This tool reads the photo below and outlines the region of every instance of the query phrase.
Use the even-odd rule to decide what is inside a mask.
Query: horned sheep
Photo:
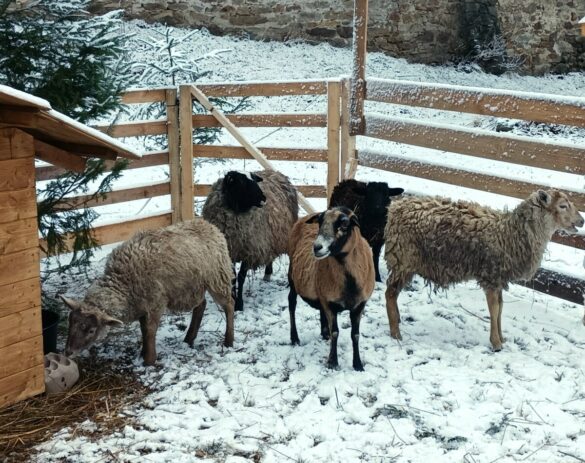
[[[300,219],[293,227],[289,242],[289,309],[291,324],[291,344],[299,344],[295,314],[298,295],[312,307],[320,310],[321,332],[324,339],[330,338],[330,351],[327,365],[331,368],[338,367],[337,348],[338,333],[337,313],[349,309],[351,325],[351,334],[353,349],[353,368],[362,372],[363,366],[359,352],[359,329],[361,316],[365,306],[373,291],[375,284],[375,276],[370,247],[361,234],[356,214],[348,208],[338,207]]]
[[[399,196],[405,191],[401,188],[390,188],[386,182],[364,182],[351,179],[347,179],[336,185],[332,192],[329,207],[342,206],[350,208],[357,214],[360,224],[360,228],[362,235],[372,247],[376,281],[382,282],[379,270],[379,256],[384,243],[384,233],[387,217],[388,208],[392,197]]]
[[[440,288],[446,288],[456,283],[474,279],[485,292],[491,321],[490,340],[494,351],[501,350],[504,339],[502,335],[501,319],[503,306],[502,291],[512,281],[530,279],[539,267],[544,251],[554,232],[561,229],[573,232],[584,225],[584,220],[565,193],[555,190],[537,190],[513,210],[503,212],[466,201],[453,202],[447,199],[422,197],[406,198],[392,203],[388,210],[389,216],[385,231],[385,258],[391,273],[387,281],[386,300],[391,337],[401,339],[399,327],[400,319],[397,298],[402,288],[417,274]]]
[[[254,269],[266,265],[265,279],[269,280],[272,273],[272,261],[287,252],[288,238],[291,229],[298,217],[297,191],[285,175],[274,171],[265,170],[251,173],[231,171],[213,184],[202,211],[204,218],[218,227],[226,237],[231,258],[234,263],[241,262],[237,280],[237,290],[235,310],[243,310],[243,288],[248,269]]]
[[[177,312],[192,310],[192,319],[184,341],[192,346],[198,332],[206,305],[205,296],[206,290],[226,314],[225,346],[232,347],[234,337],[234,303],[232,295],[232,267],[225,238],[215,226],[200,218],[156,230],[140,232],[112,251],[107,261],[103,275],[91,285],[82,301],[61,297],[71,310],[69,317],[69,332],[66,347],[66,355],[78,353],[106,336],[110,328],[139,320],[142,336],[142,355],[147,366],[156,362],[156,333],[164,311]]]

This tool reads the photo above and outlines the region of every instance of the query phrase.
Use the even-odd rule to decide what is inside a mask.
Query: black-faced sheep
[[[224,345],[230,348],[233,344],[234,332],[234,303],[232,295],[232,267],[225,238],[217,228],[201,218],[157,230],[140,232],[112,251],[107,261],[103,275],[91,285],[82,302],[63,297],[64,302],[70,307],[69,330],[66,348],[67,355],[75,354],[87,348],[94,342],[105,337],[110,327],[139,320],[143,342],[142,353],[145,365],[152,365],[156,360],[156,333],[164,311],[179,312],[193,310],[191,323],[184,341],[192,346],[198,332],[205,308],[206,290],[226,314],[226,328]]]
[[[329,207],[344,206],[353,210],[358,217],[362,235],[372,247],[376,281],[382,282],[379,270],[379,258],[381,249],[384,244],[384,230],[386,223],[388,208],[391,201],[391,197],[400,195],[405,191],[401,188],[390,188],[385,182],[371,182],[367,183],[351,179],[341,181],[334,189],[330,201]]]
[[[503,305],[502,292],[512,281],[530,279],[538,268],[547,245],[555,231],[561,229],[573,232],[584,224],[584,219],[564,193],[554,190],[537,190],[512,211],[502,212],[474,203],[462,201],[453,202],[443,198],[409,198],[394,202],[389,208],[389,216],[385,232],[385,257],[391,272],[387,282],[386,301],[391,334],[392,338],[401,339],[399,324],[400,320],[397,299],[402,288],[417,274],[440,288],[446,288],[456,283],[474,279],[485,292],[491,320],[490,341],[495,352],[501,350],[504,339],[502,335],[501,318]]]
[[[341,207],[332,209],[300,219],[294,226],[290,236],[289,245],[290,262],[288,275],[290,288],[289,297],[289,309],[291,324],[291,344],[299,344],[295,315],[297,294],[312,307],[320,310],[321,334],[326,339],[330,337],[330,352],[327,365],[331,368],[338,367],[337,348],[338,330],[337,313],[346,310],[350,311],[352,345],[353,345],[353,369],[360,371],[364,370],[359,353],[359,328],[361,316],[366,303],[374,290],[375,278],[371,249],[361,234],[356,215],[349,208]]]
[[[236,310],[243,310],[243,287],[248,269],[255,269],[261,266],[266,266],[265,279],[269,279],[272,272],[272,260],[287,252],[288,238],[291,229],[298,217],[298,204],[296,190],[285,175],[277,172],[266,170],[252,173],[243,173],[235,171],[228,172],[226,176],[213,184],[203,208],[203,217],[218,227],[225,234],[231,258],[234,263],[241,262],[237,280]]]

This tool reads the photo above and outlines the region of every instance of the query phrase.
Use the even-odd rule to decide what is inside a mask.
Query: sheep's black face
[[[385,219],[387,212],[388,205],[390,204],[392,196],[398,196],[405,191],[401,188],[389,188],[387,184],[383,182],[369,182],[366,187],[365,205],[364,205],[366,214],[370,217],[376,217]]]
[[[313,245],[313,254],[318,259],[323,259],[329,256],[335,257],[341,255],[344,247],[351,235],[354,226],[359,226],[357,216],[349,209],[345,207],[335,207],[313,217],[306,222],[313,223],[317,222],[319,225],[319,230]]]
[[[237,213],[241,213],[249,211],[253,207],[263,207],[267,199],[258,184],[263,179],[254,173],[245,172],[231,171],[225,175],[222,184],[222,189],[225,205],[229,209]]]

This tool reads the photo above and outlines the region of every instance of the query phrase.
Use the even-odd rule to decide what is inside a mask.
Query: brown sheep
[[[397,299],[402,288],[417,274],[439,288],[446,288],[456,283],[474,279],[485,292],[491,320],[490,341],[495,352],[501,350],[504,339],[502,335],[501,318],[503,305],[502,292],[512,280],[529,280],[538,268],[547,245],[555,231],[561,229],[574,232],[585,223],[583,218],[565,194],[556,190],[537,190],[512,211],[502,212],[474,203],[462,201],[453,202],[443,198],[413,197],[393,202],[389,208],[389,217],[385,230],[385,258],[391,273],[387,281],[386,302],[391,334],[394,339],[401,339],[399,324],[400,320]]]
[[[361,235],[356,215],[349,209],[344,207],[336,207],[321,213],[305,217],[296,222],[291,232],[289,243],[290,262],[288,275],[290,288],[289,297],[289,310],[291,322],[291,344],[299,344],[295,315],[297,294],[312,307],[320,310],[322,338],[331,338],[329,359],[327,364],[330,369],[338,367],[337,348],[338,330],[337,313],[346,310],[350,311],[352,345],[353,345],[353,369],[363,372],[363,367],[359,353],[359,328],[361,316],[366,303],[373,291],[375,284],[375,275],[371,249],[366,240]]]

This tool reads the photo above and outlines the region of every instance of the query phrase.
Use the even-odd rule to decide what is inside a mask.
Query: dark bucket
[[[47,310],[41,310],[42,318],[43,340],[43,349],[45,355],[51,352],[56,352],[57,346],[57,331],[59,320],[59,316],[57,313]]]

